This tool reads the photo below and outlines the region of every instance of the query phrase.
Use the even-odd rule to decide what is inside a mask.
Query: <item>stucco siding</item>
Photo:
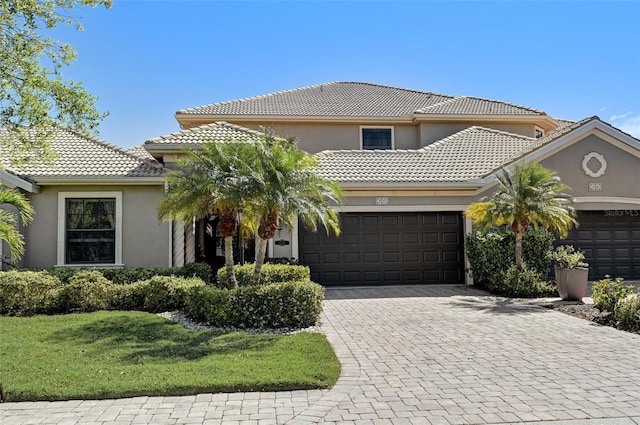
[[[164,195],[163,185],[147,186],[86,186],[41,186],[40,193],[30,194],[30,200],[36,212],[33,223],[25,229],[26,251],[24,258],[24,267],[44,268],[54,266],[57,262],[58,222],[58,192],[93,192],[116,191],[122,192],[122,261],[125,267],[169,267],[169,223],[160,221],[156,218],[157,204]]]
[[[327,150],[345,150],[360,149],[360,126],[387,126],[387,124],[377,123],[364,122],[360,124],[337,124],[307,123],[303,124],[289,123],[268,123],[262,124],[272,129],[277,134],[284,137],[296,137],[301,149],[311,153],[315,153]],[[388,125],[394,128],[395,149],[419,149],[418,127],[413,125],[388,124]],[[249,122],[233,121],[236,124],[259,131],[262,125]]]
[[[576,142],[555,154],[541,161],[542,165],[558,172],[563,182],[571,187],[570,194],[575,197],[613,197],[640,198],[640,158],[592,134]],[[606,162],[606,169],[603,175],[596,177],[591,177],[586,174],[582,166],[583,158],[592,152],[598,153],[603,156]],[[595,160],[591,160],[589,166],[592,171],[598,171],[600,164]],[[595,187],[590,188],[590,183],[596,183]],[[592,190],[598,188],[602,190]]]
[[[420,147],[424,147],[444,138],[448,137],[458,132],[475,125],[481,126],[507,132],[523,135],[529,137],[535,137],[535,126],[531,124],[497,123],[467,122],[458,122],[454,123],[421,123],[419,127]]]

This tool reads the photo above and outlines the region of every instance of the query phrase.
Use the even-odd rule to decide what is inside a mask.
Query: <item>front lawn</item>
[[[260,391],[327,388],[334,384],[339,374],[339,362],[324,335],[304,332],[292,335],[255,334],[209,330],[193,331],[153,314],[138,312],[102,312],[26,317],[0,317],[0,380],[9,401],[119,398],[146,395],[184,395],[215,392]]]

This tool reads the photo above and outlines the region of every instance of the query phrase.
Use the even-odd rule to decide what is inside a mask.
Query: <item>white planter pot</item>
[[[559,294],[562,300],[566,300],[581,301],[586,294],[588,278],[588,268],[560,269],[556,268],[555,273],[557,288]]]

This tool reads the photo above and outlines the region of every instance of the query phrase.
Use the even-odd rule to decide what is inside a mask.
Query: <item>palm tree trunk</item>
[[[259,244],[259,248],[256,259],[252,284],[259,285],[260,274],[265,258],[267,241],[274,237],[279,225],[279,215],[277,211],[271,211],[261,218],[258,230],[258,235],[260,239]]]
[[[236,277],[234,268],[233,249],[233,236],[224,236],[225,248],[225,266],[227,271],[227,275],[229,280],[232,284],[233,288],[238,288],[238,283]]]
[[[267,242],[269,240],[260,238],[259,241],[258,250],[256,258],[253,277],[251,282],[255,285],[259,285],[260,279],[261,270],[263,266],[266,254]]]
[[[522,245],[523,233],[519,232],[515,232],[515,252],[516,266],[520,269],[522,269]]]

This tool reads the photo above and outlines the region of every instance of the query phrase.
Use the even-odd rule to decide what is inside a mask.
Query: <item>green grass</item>
[[[119,398],[144,395],[184,395],[214,392],[260,391],[325,388],[332,386],[339,376],[340,365],[324,335],[304,332],[293,335],[254,334],[220,331],[193,331],[152,314],[137,312],[97,312],[54,316],[14,317],[0,317],[0,380],[9,401]]]

